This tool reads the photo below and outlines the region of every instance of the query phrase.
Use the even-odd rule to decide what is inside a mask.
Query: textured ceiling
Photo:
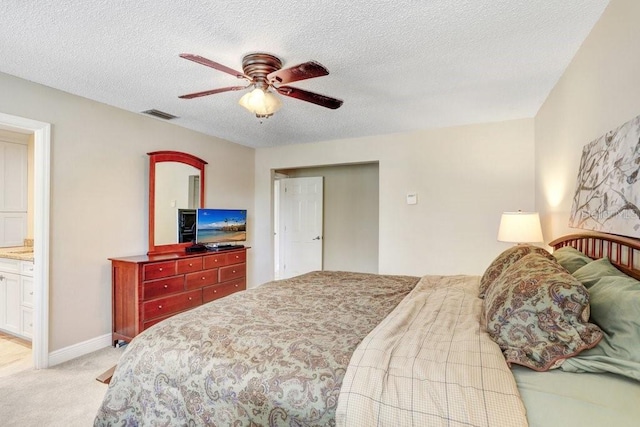
[[[133,112],[157,109],[180,117],[171,123],[248,146],[261,147],[394,133],[428,128],[533,117],[608,3],[604,0],[365,0],[350,2],[339,0],[279,0],[225,1],[157,0],[118,1],[108,0],[37,1],[3,0],[0,4],[0,71]],[[285,68],[314,59],[328,68],[330,75],[290,84],[296,87],[343,99],[345,104],[335,111],[283,96],[283,109],[262,123],[236,103],[244,92],[229,92],[188,100],[179,99],[178,95],[244,83],[232,76],[178,57],[180,53],[194,53],[241,71],[242,56],[253,51],[269,52],[281,58]]]

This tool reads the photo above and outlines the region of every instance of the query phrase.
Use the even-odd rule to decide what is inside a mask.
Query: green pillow
[[[578,250],[570,246],[565,246],[554,251],[552,255],[558,262],[561,265],[570,273],[574,273],[575,271],[593,261],[592,259],[584,254]]]
[[[603,339],[593,348],[585,351],[567,360],[562,365],[560,369],[571,372],[610,372],[640,380],[640,282],[628,276],[614,275],[600,278],[589,290],[591,314],[590,321],[598,325],[604,333]]]
[[[573,273],[573,276],[581,282],[588,289],[597,283],[600,278],[608,276],[629,277],[612,265],[607,257],[591,262],[580,268]]]

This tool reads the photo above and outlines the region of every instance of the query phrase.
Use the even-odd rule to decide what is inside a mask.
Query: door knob
[[[316,237],[311,240],[319,240],[322,238],[320,236],[316,236]]]

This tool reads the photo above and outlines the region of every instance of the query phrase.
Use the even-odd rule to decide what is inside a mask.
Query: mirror
[[[204,206],[204,166],[208,163],[190,154],[172,151],[159,151],[148,153],[150,161],[149,178],[149,254],[176,252],[184,251],[185,247],[190,246],[191,242],[179,243],[178,232],[178,209],[196,209]]]

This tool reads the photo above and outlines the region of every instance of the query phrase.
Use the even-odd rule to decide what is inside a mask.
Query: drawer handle
[[[213,293],[217,293],[217,290],[213,290]]]
[[[232,273],[236,273],[236,270],[232,270]]]
[[[194,265],[191,263],[189,263],[189,266],[191,267]]]
[[[239,255],[236,255],[236,259],[240,258],[239,257]]]
[[[159,304],[158,309],[162,309],[162,305],[160,305]]]
[[[164,287],[164,289],[167,289],[168,288],[168,284],[165,284]]]
[[[237,284],[233,285],[237,288],[239,285]]]
[[[192,297],[187,298],[189,299],[190,302],[192,299]]]
[[[205,280],[206,280],[206,277],[204,276],[200,279]]]
[[[162,270],[163,272],[163,268],[159,268],[160,273]]]

